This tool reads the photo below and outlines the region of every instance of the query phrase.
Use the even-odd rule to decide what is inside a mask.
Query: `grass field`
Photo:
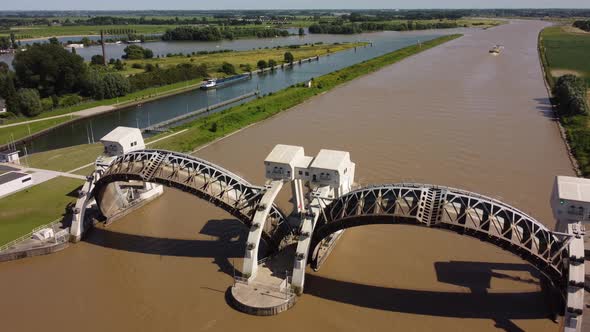
[[[189,129],[184,132],[164,141],[156,143],[150,147],[185,152],[190,152],[197,147],[233,132],[250,124],[261,121],[303,102],[318,94],[323,93],[339,85],[352,80],[360,76],[368,74],[386,66],[418,53],[459,37],[461,35],[452,35],[442,37],[423,43],[421,47],[414,45],[375,58],[316,78],[312,88],[307,88],[302,84],[288,88],[252,101],[194,121],[178,127],[174,130]]]
[[[14,27],[9,30],[17,36],[29,36],[29,38],[34,38],[66,36],[99,35],[101,29],[105,30],[128,29],[135,30],[137,34],[150,34],[163,33],[168,29],[176,27],[176,25],[107,25],[103,26],[38,26]],[[4,35],[8,35],[8,33],[4,33]]]
[[[7,243],[29,232],[36,227],[51,222],[60,217],[65,213],[65,209],[68,203],[76,201],[76,195],[72,194],[82,183],[83,181],[69,178],[59,177],[1,199],[0,200],[0,245]]]
[[[547,65],[549,69],[549,73],[555,78],[567,73],[572,73],[584,78],[590,86],[590,33],[577,32],[568,27],[558,26],[545,28],[541,35],[542,43],[545,53]]]
[[[260,49],[256,50],[199,55],[195,55],[190,57],[182,56],[177,56],[144,60],[131,60],[125,61],[127,64],[127,70],[123,73],[128,74],[138,73],[144,71],[141,69],[135,69],[130,66],[137,63],[144,64],[150,63],[154,65],[158,64],[163,67],[175,66],[182,63],[206,64],[211,76],[220,76],[219,69],[224,61],[233,64],[239,73],[244,72],[238,65],[250,65],[254,71],[258,61],[263,60],[267,61],[271,59],[275,60],[279,64],[283,63],[285,52],[291,52],[296,60],[312,57],[317,55],[322,56],[328,54],[366,45],[366,43],[343,43],[341,44],[303,45],[298,48],[281,47],[280,49]]]
[[[50,128],[67,121],[71,118],[69,117],[61,117],[63,118],[58,118],[26,124],[5,128],[0,128],[0,145],[6,144],[12,139],[16,140],[30,135],[30,133],[35,133]]]
[[[42,152],[29,155],[25,161],[28,166],[35,168],[39,168],[52,170],[66,172],[81,166],[92,162],[96,160],[97,156],[101,154],[103,150],[102,144],[97,143],[95,144],[85,144]]]
[[[570,26],[555,26],[546,28],[541,32],[539,40],[539,45],[541,60],[545,69],[546,79],[550,86],[553,87],[558,77],[567,74],[573,74],[583,78],[590,87],[590,59],[588,55],[590,52],[590,33],[580,32]],[[574,116],[561,116],[560,121],[565,129],[569,146],[578,163],[579,168],[583,176],[590,176],[590,117],[586,115],[576,115]]]

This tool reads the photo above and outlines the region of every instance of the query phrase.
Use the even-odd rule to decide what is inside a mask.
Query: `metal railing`
[[[58,219],[46,224],[38,226],[33,229],[28,233],[16,239],[1,246],[0,247],[0,252],[4,251],[25,240],[27,240],[31,238],[34,233],[42,229],[47,228],[51,228],[62,221],[62,218],[58,218]]]

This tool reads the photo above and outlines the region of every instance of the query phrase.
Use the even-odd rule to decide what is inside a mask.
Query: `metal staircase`
[[[446,196],[446,191],[442,189],[438,188],[428,188],[427,191],[424,204],[424,210],[422,220],[425,223],[429,226],[431,226],[439,223],[439,218],[441,211],[442,204],[444,203],[444,199]]]
[[[153,157],[148,161],[148,165],[144,168],[142,170],[140,174],[140,175],[144,181],[148,181],[151,180],[156,171],[165,158],[166,158],[167,154],[161,153],[160,153]]]

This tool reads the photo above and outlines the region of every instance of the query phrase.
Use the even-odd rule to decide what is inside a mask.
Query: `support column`
[[[291,182],[292,184],[292,196],[294,208],[294,211],[298,213],[298,214],[304,212],[305,210],[305,197],[303,189],[303,183],[301,179],[295,179]]]
[[[283,185],[283,181],[273,181],[268,185],[266,187],[266,191],[258,205],[258,207],[253,219],[246,245],[246,251],[243,264],[243,274],[248,277],[251,281],[256,275],[258,267],[258,253],[262,232],[263,232],[268,215],[273,205],[275,199]]]
[[[321,197],[327,197],[330,192],[330,187],[326,186],[327,187],[322,187],[312,194],[314,197],[309,206],[306,213],[302,213],[301,231],[295,255],[295,257],[292,280],[292,284],[297,294],[302,294],[304,285],[306,267],[309,253],[313,231],[322,209],[321,203],[322,201]]]
[[[73,212],[72,219],[70,227],[70,238],[72,242],[79,242],[82,236],[85,231],[84,226],[85,213],[86,207],[89,202],[91,193],[94,187],[94,176],[90,176],[84,184],[82,188],[79,192],[79,197],[76,202]]]

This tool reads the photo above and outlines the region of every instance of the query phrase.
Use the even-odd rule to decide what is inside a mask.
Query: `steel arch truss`
[[[495,199],[459,189],[429,185],[403,183],[367,187],[349,193],[340,197],[324,209],[313,234],[310,257],[313,266],[317,266],[319,243],[329,235],[341,229],[368,224],[396,223],[415,224],[435,228],[445,229],[477,238],[500,247],[525,259],[556,282],[562,281],[567,274],[565,260],[568,256],[568,247],[571,237],[565,234],[553,232],[541,223],[519,210]]]
[[[201,159],[192,156],[164,150],[140,150],[117,157],[104,172],[102,176],[96,183],[94,195],[101,192],[111,182],[134,180],[157,183],[182,190],[193,194],[225,210],[249,227],[264,192],[264,187],[254,186],[239,176],[221,167]],[[277,250],[282,247],[281,241],[291,234],[292,230],[288,223],[284,214],[277,206],[273,205],[269,214],[265,229],[262,236],[272,250]]]

